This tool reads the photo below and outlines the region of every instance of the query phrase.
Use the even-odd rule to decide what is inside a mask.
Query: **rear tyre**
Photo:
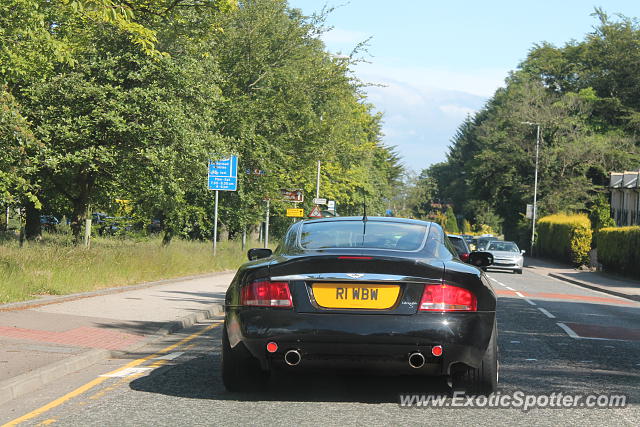
[[[469,395],[489,395],[497,390],[498,380],[498,362],[497,329],[495,323],[494,325],[493,332],[484,356],[478,368],[472,368],[470,367],[463,371],[454,374],[452,381],[453,390],[463,390]]]
[[[250,353],[241,341],[235,348],[231,348],[227,334],[226,327],[223,328],[222,345],[221,368],[223,384],[228,391],[237,392],[246,392],[263,390],[266,386],[269,378],[269,373],[262,370],[258,361]]]

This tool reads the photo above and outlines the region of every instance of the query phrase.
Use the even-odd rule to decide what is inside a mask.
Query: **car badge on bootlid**
[[[348,276],[354,279],[358,279],[364,277],[364,274],[356,273],[347,273],[347,277]]]

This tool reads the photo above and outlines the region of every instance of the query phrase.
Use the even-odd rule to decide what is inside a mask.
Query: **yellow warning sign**
[[[286,216],[289,217],[304,217],[304,210],[300,208],[290,208],[286,210]]]

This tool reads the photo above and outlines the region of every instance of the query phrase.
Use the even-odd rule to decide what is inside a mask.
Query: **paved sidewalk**
[[[579,270],[567,265],[541,259],[525,257],[525,267],[530,268],[532,272],[562,280],[587,288],[626,298],[640,302],[640,282],[620,277],[615,277],[605,273]]]
[[[110,293],[80,294],[72,298],[67,297],[45,300],[36,300],[30,303],[0,305],[0,404],[34,390],[66,374],[83,368],[110,356],[114,352],[134,351],[153,338],[190,325],[200,320],[220,313],[226,290],[233,276],[234,272],[225,272],[179,280],[165,281],[133,287],[129,290],[113,289]]]

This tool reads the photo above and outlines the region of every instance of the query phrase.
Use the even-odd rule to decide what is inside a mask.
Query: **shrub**
[[[583,264],[588,263],[592,239],[591,223],[588,217],[582,214],[556,214],[543,217],[537,222],[537,228],[536,251],[541,255],[578,264]]]
[[[448,233],[452,233],[456,234],[459,233],[459,230],[456,217],[452,208],[449,206],[445,214],[446,215],[446,219],[445,228]]]
[[[603,264],[605,270],[639,278],[640,278],[640,226],[631,226],[627,227],[609,227],[600,229],[595,236],[595,245],[598,250],[598,261]]]

